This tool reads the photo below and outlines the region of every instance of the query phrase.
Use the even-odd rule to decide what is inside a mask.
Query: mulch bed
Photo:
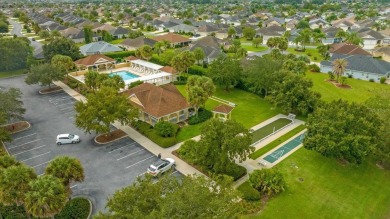
[[[53,87],[40,90],[39,93],[42,94],[46,94],[59,91],[63,89],[62,88],[57,86]]]
[[[352,87],[348,85],[343,85],[334,80],[332,80],[328,79],[324,81],[331,83],[337,87],[345,89],[351,89]]]
[[[18,132],[22,130],[27,129],[29,127],[29,123],[25,121],[21,121],[19,122],[18,122],[11,124],[6,125],[5,128],[6,130],[12,133]]]
[[[128,135],[123,131],[119,129],[113,131],[108,134],[109,133],[102,134],[96,137],[95,140],[97,143],[102,144],[108,143],[119,139],[124,137]]]

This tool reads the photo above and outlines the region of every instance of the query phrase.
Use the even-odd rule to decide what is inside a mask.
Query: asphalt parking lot
[[[63,155],[77,157],[81,162],[85,171],[85,182],[72,184],[73,195],[84,195],[90,197],[95,206],[94,212],[104,209],[107,198],[117,190],[134,182],[137,177],[145,174],[148,166],[158,159],[158,158],[129,137],[124,138],[115,142],[104,145],[98,145],[93,140],[94,134],[85,133],[74,125],[74,118],[75,114],[74,107],[75,100],[63,91],[46,95],[41,95],[37,92],[41,89],[39,86],[29,86],[24,83],[24,77],[15,77],[0,80],[0,87],[7,88],[14,87],[20,89],[23,93],[22,99],[27,110],[24,118],[31,124],[31,128],[13,135],[14,142],[6,143],[7,150],[19,160],[35,169],[38,175],[42,175],[48,163],[57,156]],[[56,145],[55,141],[57,134],[68,133],[76,134],[80,136],[81,142],[76,144]],[[173,171],[174,176],[181,177],[180,173]]]

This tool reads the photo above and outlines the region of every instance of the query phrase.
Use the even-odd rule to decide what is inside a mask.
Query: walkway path
[[[117,128],[122,130],[146,149],[157,156],[160,153],[162,157],[175,157],[172,153],[173,151],[178,149],[184,142],[179,143],[171,147],[167,148],[163,148],[159,146],[146,137],[141,134],[132,128],[128,126],[124,126],[117,122],[112,124]],[[279,131],[273,135],[262,141],[255,144],[254,146],[257,150],[290,131],[304,122],[296,119],[293,124],[290,125]],[[195,174],[200,175],[205,175],[182,160],[175,156],[176,164],[177,162],[176,169],[184,175],[191,175]],[[74,98],[79,101],[86,101],[85,97],[74,90],[70,88],[62,82],[58,81],[53,83],[57,85],[57,86],[62,87],[64,91]],[[262,167],[258,164],[258,160],[253,160],[248,158],[247,160],[241,163],[236,163],[246,168],[248,173],[252,172],[256,169],[261,169]],[[286,115],[279,114],[251,128],[255,130],[268,124],[280,118],[286,118]],[[240,185],[248,179],[248,174],[239,180],[235,182],[235,186]],[[191,139],[195,140],[199,140],[201,136],[197,136]],[[294,150],[289,152],[291,153],[296,150]]]

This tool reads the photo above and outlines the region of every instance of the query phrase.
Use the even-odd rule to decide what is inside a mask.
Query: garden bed
[[[5,125],[5,129],[10,132],[12,133],[16,133],[24,130],[29,128],[31,125],[26,121],[22,121],[18,122],[10,124]]]
[[[329,79],[325,81],[328,82],[339,88],[347,89],[351,89],[352,87],[348,85],[344,84],[341,84],[334,80],[332,80]]]
[[[177,124],[176,130],[174,136],[170,137],[163,137],[158,134],[153,128],[151,125],[145,122],[139,120],[139,121],[132,123],[132,127],[152,141],[161,147],[166,148],[170,147],[176,144],[177,142],[176,135],[179,129],[179,127]]]
[[[127,136],[127,134],[123,131],[120,128],[109,133],[101,134],[95,137],[95,142],[99,144],[105,144],[118,140]]]

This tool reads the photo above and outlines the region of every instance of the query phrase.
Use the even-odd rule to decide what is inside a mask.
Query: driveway
[[[22,100],[26,109],[25,119],[31,124],[31,128],[27,130],[13,135],[14,141],[10,143],[6,143],[6,147],[10,154],[15,156],[18,160],[34,168],[39,175],[43,173],[48,163],[57,156],[65,155],[78,158],[81,162],[85,171],[85,181],[81,183],[72,184],[73,195],[81,195],[88,196],[94,204],[94,213],[104,209],[108,197],[112,195],[115,191],[130,184],[136,180],[137,176],[142,176],[146,171],[149,164],[157,160],[158,158],[128,136],[111,144],[101,145],[96,144],[93,139],[95,135],[85,133],[74,125],[74,106],[75,100],[64,91],[46,95],[41,95],[38,93],[40,86],[29,86],[24,83],[24,76],[9,78],[0,80],[0,87],[7,88],[13,87],[18,88],[23,92]],[[72,133],[80,135],[81,142],[77,144],[71,144],[56,146],[55,139],[59,133]],[[171,173],[180,178],[181,174],[176,171]]]

